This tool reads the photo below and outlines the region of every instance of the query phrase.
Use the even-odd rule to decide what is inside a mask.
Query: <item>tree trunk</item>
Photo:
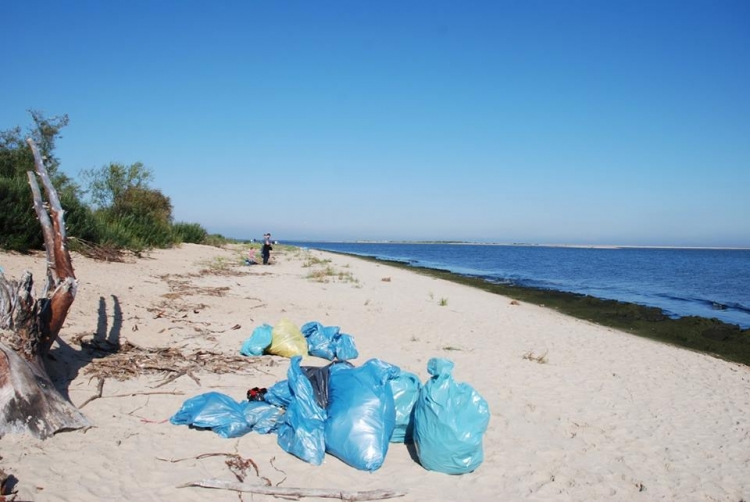
[[[63,324],[76,295],[77,281],[66,245],[66,236],[62,208],[56,191],[50,180],[36,145],[28,138],[35,160],[36,174],[28,172],[35,210],[39,219],[44,237],[47,261],[47,276],[44,290],[40,298],[35,298],[32,274],[26,270],[20,281],[7,280],[0,272],[0,438],[6,433],[27,433],[43,439],[65,429],[76,429],[90,425],[86,417],[56,390],[45,370],[44,361]],[[46,207],[37,181],[37,176],[42,182],[47,199]]]

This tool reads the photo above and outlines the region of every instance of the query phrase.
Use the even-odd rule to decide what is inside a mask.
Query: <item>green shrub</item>
[[[180,242],[198,244],[202,244],[206,241],[208,234],[206,230],[198,223],[193,223],[180,222],[173,224],[172,229],[176,239]]]
[[[20,177],[0,178],[0,248],[26,253],[31,249],[43,249],[43,235],[33,207],[33,200],[28,181]]]
[[[99,245],[121,249],[126,249],[138,252],[151,248],[168,248],[177,242],[170,224],[145,216],[127,215],[116,217],[106,211],[98,211],[96,215],[99,222]]]
[[[204,244],[216,247],[222,247],[227,244],[233,241],[229,239],[220,234],[209,234],[205,239],[203,243]]]
[[[99,241],[100,227],[98,222],[94,215],[93,211],[76,196],[69,193],[60,193],[61,204],[64,210],[64,219],[67,237],[77,238],[88,242],[95,243]]]

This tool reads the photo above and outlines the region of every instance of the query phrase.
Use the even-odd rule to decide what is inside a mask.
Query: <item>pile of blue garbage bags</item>
[[[309,322],[298,328],[290,320],[282,319],[273,327],[267,324],[263,324],[255,328],[252,334],[242,345],[240,353],[247,356],[258,356],[264,354],[278,355],[285,357],[292,357],[296,355],[310,355],[331,361],[335,359],[342,360],[357,359],[358,352],[351,336],[340,332],[340,328],[336,326],[324,326],[318,322]]]
[[[277,442],[282,449],[311,464],[321,465],[327,453],[360,470],[375,471],[383,465],[390,443],[413,443],[420,464],[426,469],[451,474],[464,474],[476,470],[483,461],[482,439],[489,422],[488,404],[470,385],[456,382],[452,376],[453,363],[448,359],[432,358],[426,366],[430,377],[423,385],[417,376],[379,359],[370,359],[357,368],[347,360],[356,358],[356,350],[350,336],[341,334],[337,327],[325,327],[314,321],[305,325],[299,330],[309,344],[309,353],[333,361],[325,366],[301,366],[302,354],[291,355],[287,378],[268,388],[260,401],[252,400],[238,402],[223,393],[210,392],[188,399],[170,420],[173,424],[211,430],[223,438],[239,437],[250,432],[277,434]],[[267,338],[290,328],[277,329],[263,324],[243,346],[241,352],[256,355],[268,353],[275,342]]]

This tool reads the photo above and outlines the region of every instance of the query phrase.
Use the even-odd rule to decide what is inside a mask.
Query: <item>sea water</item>
[[[440,269],[458,274],[482,278],[489,281],[577,293],[660,308],[670,317],[695,316],[713,318],[750,329],[750,250],[711,249],[615,248],[589,248],[511,245],[313,242],[287,242],[293,245],[403,262],[412,266]]]

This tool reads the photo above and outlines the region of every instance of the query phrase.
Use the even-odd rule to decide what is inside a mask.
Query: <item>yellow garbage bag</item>
[[[308,348],[307,341],[304,336],[296,325],[287,319],[282,319],[272,328],[272,341],[270,346],[266,349],[266,353],[290,358],[297,355],[304,356],[308,355]]]

